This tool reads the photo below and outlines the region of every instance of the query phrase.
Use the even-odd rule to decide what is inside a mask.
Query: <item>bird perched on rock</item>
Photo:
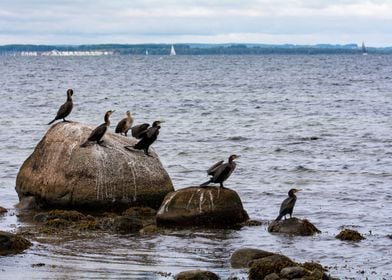
[[[122,135],[123,133],[126,137],[127,135],[127,134],[132,125],[133,121],[130,111],[127,111],[126,114],[127,117],[122,119],[117,125],[115,129],[115,133],[119,133]]]
[[[295,188],[289,190],[288,195],[289,197],[284,200],[281,205],[279,214],[275,221],[277,221],[281,220],[282,216],[286,218],[286,215],[289,214],[291,219],[292,215],[293,209],[295,205],[297,198],[295,194],[295,193],[300,191],[300,189],[295,189]]]
[[[110,122],[109,118],[112,114],[114,111],[115,110],[111,111],[112,110],[105,112],[104,120],[105,122],[94,129],[89,136],[86,142],[81,145],[81,147],[86,147],[89,142],[96,142],[97,144],[102,145],[103,140],[101,140],[104,135],[107,131],[108,127],[110,126]]]
[[[132,136],[138,139],[141,139],[142,136],[146,131],[150,125],[147,123],[142,123],[144,124],[137,125],[132,127],[131,130]]]
[[[135,145],[133,147],[131,146],[125,146],[126,149],[133,148],[133,149],[144,150],[145,155],[149,155],[149,154],[148,150],[150,145],[156,140],[159,134],[160,126],[161,122],[163,121],[154,121],[151,127],[144,131],[140,132],[138,136],[141,138],[139,142]]]
[[[237,164],[233,161],[241,156],[235,155],[230,155],[230,156],[227,163],[223,163],[224,161],[222,160],[216,163],[207,170],[207,174],[213,176],[208,181],[200,185],[201,187],[205,187],[211,183],[219,183],[221,188],[224,188],[223,183],[224,181],[228,179],[235,169]]]
[[[66,117],[71,113],[73,106],[72,95],[73,97],[73,91],[72,89],[68,89],[67,92],[67,101],[62,105],[60,107],[55,118],[50,122],[47,124],[49,125],[56,121],[56,120],[63,119],[64,122],[67,122],[67,120],[65,120],[65,116]]]

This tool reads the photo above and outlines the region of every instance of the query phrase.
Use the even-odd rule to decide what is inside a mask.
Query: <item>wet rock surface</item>
[[[229,227],[246,221],[250,218],[244,209],[240,198],[236,192],[230,189],[210,186],[208,187],[188,187],[168,194],[165,198],[157,214],[157,221],[158,225],[169,226],[195,226],[218,227]]]
[[[9,232],[0,231],[0,255],[2,256],[11,254],[15,254],[23,252],[25,249],[29,248],[32,244],[31,242],[21,236],[17,234],[7,233]]]
[[[189,270],[191,271],[187,271],[181,272],[175,276],[174,280],[218,280],[220,279],[219,276],[212,272],[203,270]]]
[[[252,261],[254,260],[273,255],[273,253],[266,251],[257,249],[249,248],[241,248],[243,249],[236,250],[232,255],[230,259],[231,266],[234,268],[246,268],[250,266]]]
[[[273,221],[268,227],[268,231],[274,233],[280,233],[292,235],[308,236],[313,235],[317,233],[321,233],[321,231],[316,228],[313,224],[306,219],[291,218],[289,219],[277,221]]]
[[[51,127],[19,170],[16,182],[16,187],[20,200],[28,196],[34,197],[39,205],[46,207],[61,208],[100,209],[126,208],[132,206],[147,206],[157,209],[160,205],[166,194],[174,190],[170,179],[155,152],[150,147],[152,156],[145,156],[143,151],[123,149],[127,145],[131,146],[137,143],[136,139],[124,137],[109,132],[104,135],[104,146],[93,144],[83,148],[79,145],[85,141],[94,127],[75,122],[59,122]]]
[[[134,208],[129,208],[120,215],[110,212],[102,214],[98,216],[94,216],[73,210],[52,210],[48,212],[42,212],[35,215],[33,219],[38,223],[38,232],[49,234],[67,234],[75,236],[89,232],[100,231],[123,234],[157,234],[159,231],[155,224],[155,220],[151,218],[151,213],[156,210],[145,208],[136,207]],[[133,215],[128,214],[133,213]]]
[[[349,229],[343,229],[336,237],[336,238],[344,241],[360,241],[366,238],[364,237],[357,231]]]
[[[283,255],[258,249],[248,248],[242,248],[235,251],[232,255],[230,260],[233,267],[242,268],[250,266],[249,273],[249,280],[267,279],[271,280],[286,279],[317,280],[324,280],[333,279],[324,272],[326,271],[319,263],[307,262],[302,264],[298,263]]]

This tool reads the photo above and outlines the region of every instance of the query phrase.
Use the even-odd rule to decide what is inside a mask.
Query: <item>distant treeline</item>
[[[277,54],[358,54],[362,53],[362,49],[357,44],[339,45],[320,44],[318,45],[293,45],[289,44],[279,45],[253,44],[174,44],[177,55],[254,55]],[[8,54],[24,52],[46,52],[54,50],[63,51],[110,51],[118,55],[145,55],[147,50],[149,55],[166,55],[170,53],[171,45],[167,44],[106,44],[84,45],[18,45],[8,45],[0,46],[0,54]],[[367,53],[392,54],[392,47],[380,48],[375,48],[371,47],[366,49]]]

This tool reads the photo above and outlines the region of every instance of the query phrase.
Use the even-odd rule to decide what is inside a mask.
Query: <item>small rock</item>
[[[274,233],[281,233],[293,235],[307,236],[316,234],[317,233],[321,233],[321,231],[319,230],[311,223],[306,219],[302,220],[297,218],[292,218],[288,219],[279,221],[273,221],[268,227],[268,231]]]
[[[31,242],[17,234],[7,233],[9,232],[0,231],[0,255],[6,255],[19,253],[30,247],[32,244]]]
[[[157,234],[159,232],[159,228],[155,225],[148,225],[139,230],[139,233],[142,235],[146,235]]]
[[[218,280],[220,279],[219,276],[212,272],[203,270],[189,270],[191,271],[187,271],[181,272],[175,276],[175,280]]]
[[[158,225],[169,226],[202,226],[219,228],[220,227],[230,227],[243,222],[250,218],[244,209],[240,198],[236,192],[230,189],[209,186],[207,187],[188,187],[168,194],[165,198],[157,214],[157,221]]]
[[[354,230],[346,229],[342,230],[336,237],[338,239],[346,241],[359,241],[365,239],[360,233]]]
[[[273,255],[259,259],[257,259],[253,262],[251,267],[249,271],[249,279],[252,280],[257,280],[262,279],[266,276],[272,273],[278,273],[284,268],[289,266],[293,266],[297,265],[292,260],[285,256],[278,254],[273,254]]]
[[[241,248],[243,249],[236,250],[232,255],[230,259],[231,266],[234,268],[246,268],[250,266],[251,261],[265,257],[273,255],[275,253],[268,252],[263,250],[248,248]]]
[[[0,215],[5,213],[9,211],[5,208],[0,206]]]
[[[141,220],[139,219],[129,217],[125,216],[119,216],[114,219],[114,224],[113,222],[114,230],[115,232],[123,234],[139,232],[139,230],[143,228],[143,224]]]
[[[307,274],[304,268],[298,266],[295,266],[291,267],[287,267],[283,268],[280,272],[280,276],[283,278],[291,279],[298,278],[305,276]]]
[[[269,275],[265,276],[263,280],[279,280],[281,279],[278,274],[274,273],[270,273],[272,274],[267,274]]]

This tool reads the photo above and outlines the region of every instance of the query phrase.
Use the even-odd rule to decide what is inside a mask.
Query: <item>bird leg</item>
[[[63,117],[63,122],[69,122],[67,123],[71,122],[69,121],[64,118]]]
[[[103,140],[99,140],[98,139],[97,144],[103,147],[108,147],[102,143],[104,143],[104,141]]]

